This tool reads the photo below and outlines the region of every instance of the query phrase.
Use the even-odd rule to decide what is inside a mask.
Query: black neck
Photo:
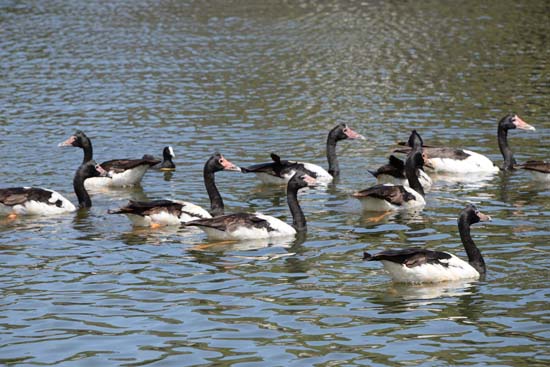
[[[297,232],[302,232],[307,230],[307,226],[305,217],[297,199],[298,187],[288,187],[287,192],[287,201],[293,220],[292,226],[296,229]]]
[[[79,206],[81,208],[91,208],[92,204],[90,197],[84,186],[84,178],[78,170],[73,180],[73,187],[78,200]]]
[[[499,148],[504,159],[503,168],[505,170],[511,170],[516,162],[513,156],[513,153],[509,147],[507,137],[508,129],[504,127],[499,124],[497,133],[498,141]]]
[[[417,167],[414,161],[414,156],[412,156],[406,160],[405,165],[405,174],[407,178],[409,183],[409,187],[417,192],[424,197],[425,195],[423,188],[419,181],[418,176],[418,172]],[[413,152],[409,154],[414,154]]]
[[[224,214],[224,204],[221,196],[216,186],[215,181],[215,173],[205,167],[203,172],[204,182],[210,201],[211,207],[210,214],[213,216],[219,216]]]
[[[461,239],[462,242],[468,257],[468,263],[481,274],[485,274],[486,270],[485,263],[480,251],[476,246],[470,234],[470,225],[467,220],[467,216],[461,216],[458,221],[458,226]]]
[[[86,137],[82,142],[82,148],[84,152],[84,156],[83,161],[82,163],[86,163],[92,160],[93,158],[93,149],[92,144],[90,139]]]
[[[338,161],[336,153],[336,148],[337,140],[335,135],[332,130],[331,133],[328,135],[326,147],[326,153],[329,166],[328,172],[334,177],[338,176],[340,172],[339,167]]]

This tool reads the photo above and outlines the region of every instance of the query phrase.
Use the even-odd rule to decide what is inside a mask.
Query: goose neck
[[[289,186],[287,189],[287,202],[292,216],[293,222],[292,226],[296,229],[297,232],[302,232],[307,230],[307,226],[305,217],[303,212],[299,204],[298,197],[297,199],[298,193],[298,188]]]
[[[458,225],[460,237],[467,255],[469,264],[481,274],[484,274],[486,271],[486,267],[482,256],[480,251],[475,244],[471,236],[470,231],[470,225],[468,221],[466,216],[461,216],[458,221]]]

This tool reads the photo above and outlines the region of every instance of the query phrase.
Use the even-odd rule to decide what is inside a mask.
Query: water
[[[426,141],[471,148],[501,163],[495,136],[497,119],[512,110],[538,129],[534,132],[511,131],[510,140],[517,160],[548,159],[550,87],[549,6],[546,1],[442,2],[252,2],[240,1],[182,2],[114,1],[32,2],[0,1],[1,48],[0,121],[1,187],[30,184],[56,189],[74,201],[71,178],[82,157],[81,150],[55,147],[79,127],[92,137],[97,161],[159,153],[166,144],[175,147],[177,171],[172,174],[148,172],[139,188],[94,192],[92,210],[53,218],[1,220],[0,361],[3,365],[240,366],[402,365],[547,366],[550,358],[550,336],[548,298],[550,192],[547,185],[534,182],[528,172],[520,171],[475,183],[437,181],[421,214],[393,214],[379,220],[364,212],[350,194],[375,183],[366,170],[383,164],[396,141],[406,139],[411,128],[417,128]],[[368,138],[364,142],[342,142],[338,148],[342,177],[333,187],[306,191],[300,198],[310,226],[307,236],[290,243],[244,243],[219,245],[207,242],[202,232],[179,229],[133,229],[126,218],[105,213],[131,199],[177,198],[208,206],[201,171],[205,161],[216,149],[240,166],[268,160],[270,152],[326,166],[324,144],[329,128],[343,121]],[[456,229],[456,215],[470,201],[495,219],[490,223],[473,226],[472,233],[489,266],[487,277],[481,281],[425,286],[394,285],[379,264],[361,262],[362,252],[416,245],[464,254]],[[261,211],[290,221],[282,189],[262,186],[252,177],[229,172],[216,175],[228,211]]]

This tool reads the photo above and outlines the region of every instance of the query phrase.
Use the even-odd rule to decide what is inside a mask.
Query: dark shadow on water
[[[126,200],[145,201],[149,200],[141,185],[134,185],[136,186],[120,187],[92,188],[88,190],[93,200],[94,196],[99,196],[108,197],[114,199]]]
[[[470,321],[478,321],[483,312],[483,298],[480,294],[480,286],[485,283],[476,280],[460,280],[448,282],[415,284],[389,282],[386,290],[378,293],[373,297],[368,300],[381,306],[384,314],[391,314],[407,312],[416,309],[423,309],[428,306],[432,309],[436,306],[440,307],[439,315],[449,315],[449,317],[462,317]]]
[[[132,227],[130,231],[125,232],[121,232],[118,238],[121,242],[129,246],[136,246],[148,244],[149,245],[160,245],[169,241],[172,236],[177,237],[180,232],[180,228],[176,226],[167,226],[155,229],[148,227]]]
[[[307,235],[304,233],[298,233],[295,238],[286,238],[262,239],[243,241],[222,241],[208,242],[191,247],[187,252],[192,256],[200,263],[218,267],[222,262],[225,268],[227,256],[236,256],[240,259],[261,260],[272,259],[282,257],[286,257],[288,263],[288,259],[292,259],[297,252],[305,252],[301,245],[305,240]],[[282,248],[286,250],[283,254],[280,250],[271,253],[266,253],[266,248]],[[296,267],[293,267],[292,272],[301,272],[306,270],[300,270]],[[248,252],[251,254],[236,254],[239,252]],[[290,260],[293,265],[297,262]]]
[[[171,181],[173,176],[173,172],[171,171],[163,171],[163,177],[164,181]]]

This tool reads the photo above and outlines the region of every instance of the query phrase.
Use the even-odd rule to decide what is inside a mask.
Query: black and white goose
[[[408,181],[405,174],[405,165],[404,161],[391,154],[388,163],[379,167],[376,171],[368,170],[377,180],[378,184],[392,183],[398,185],[408,186]],[[433,183],[431,178],[422,168],[418,168],[417,175],[420,183],[425,191],[429,191]]]
[[[530,160],[526,162],[517,166],[518,167],[531,172],[537,180],[543,181],[550,182],[550,162],[540,161],[534,160]]]
[[[419,181],[417,174],[418,170],[422,168],[423,163],[422,150],[422,140],[419,134],[413,129],[409,140],[412,142],[413,148],[409,153],[405,162],[405,172],[409,185],[383,184],[379,184],[357,192],[352,195],[360,200],[364,209],[368,211],[389,211],[403,209],[419,209],[425,206],[426,203],[424,198],[425,194],[422,186]]]
[[[483,155],[469,150],[444,147],[438,147],[424,146],[425,158],[425,167],[429,168],[436,172],[459,174],[463,174],[476,172],[483,173],[495,173],[499,171],[499,167],[494,164],[489,158]],[[508,143],[508,131],[514,129],[530,130],[535,131],[534,127],[528,124],[515,114],[510,114],[505,116],[498,122],[497,135],[498,145],[504,160],[502,170],[509,170],[513,169],[515,162],[513,155]],[[398,152],[407,152],[409,149],[397,149]]]
[[[175,158],[175,155],[172,147],[170,146],[166,146],[163,150],[163,159],[159,167],[155,166],[155,168],[157,168],[163,171],[173,171],[177,168],[173,162],[173,158]]]
[[[109,177],[96,177],[87,179],[85,183],[86,187],[106,187],[110,186],[117,187],[132,186],[140,183],[145,173],[150,167],[160,163],[160,160],[154,159],[146,155],[143,159],[119,159],[109,160],[100,164],[109,173]],[[93,159],[93,149],[91,141],[84,132],[77,130],[75,134],[71,136],[65,141],[59,144],[60,147],[78,147],[84,150],[84,154],[83,163],[87,162]]]
[[[287,201],[293,220],[292,226],[275,217],[258,213],[253,214],[249,213],[238,213],[197,220],[186,223],[187,226],[196,226],[203,230],[211,240],[251,240],[255,239],[287,237],[293,236],[300,232],[306,231],[307,227],[306,220],[297,198],[298,191],[302,188],[316,185],[316,180],[310,176],[300,171],[296,171],[287,184]]]
[[[131,201],[126,205],[118,209],[109,211],[108,214],[126,214],[135,226],[150,226],[155,227],[169,225],[176,225],[198,219],[210,218],[214,215],[222,215],[224,212],[224,203],[218,190],[215,183],[215,173],[223,170],[240,172],[240,168],[235,165],[226,159],[219,153],[215,153],[206,161],[203,171],[204,182],[210,201],[210,213],[199,206],[189,202],[174,200],[157,200],[148,202],[136,201]]]
[[[166,146],[163,150],[163,157],[161,162],[154,165],[150,168],[157,170],[166,171],[175,171],[176,167],[172,159],[176,157],[175,156],[172,146]],[[145,154],[142,159],[157,160],[154,156],[149,154]]]
[[[35,187],[11,187],[13,188],[0,189],[0,214],[14,218],[19,215],[52,215],[76,211],[77,207],[62,195],[55,191],[47,189]],[[74,191],[78,199],[78,208],[90,208],[92,204],[90,197],[84,186],[84,180],[88,178],[108,175],[108,173],[99,165],[92,160],[81,165],[76,172],[73,181],[73,185]]]
[[[468,279],[477,279],[486,273],[485,263],[480,251],[476,246],[470,234],[470,225],[480,222],[490,221],[491,217],[478,211],[475,206],[470,204],[463,209],[458,218],[458,227],[461,239],[468,258],[467,262],[450,253],[430,250],[422,248],[413,248],[398,250],[388,250],[372,255],[364,251],[363,259],[369,261],[381,261],[384,267],[390,274],[393,280],[397,282],[416,283],[430,283]]]
[[[319,165],[309,163],[293,161],[281,160],[279,156],[275,154],[271,153],[272,162],[256,164],[242,169],[244,173],[255,173],[262,182],[268,184],[286,184],[297,170],[304,172],[316,179],[319,184],[326,184],[331,182],[333,178],[339,176],[340,172],[339,165],[336,153],[336,146],[339,141],[349,139],[366,139],[363,135],[359,134],[350,128],[346,124],[342,123],[334,127],[328,134],[326,145],[326,153],[329,167],[327,171]]]

